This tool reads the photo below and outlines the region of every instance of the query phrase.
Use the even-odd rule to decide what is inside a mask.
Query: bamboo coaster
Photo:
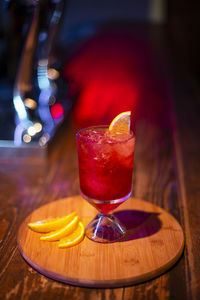
[[[109,244],[104,244],[96,243],[86,238],[79,244],[71,248],[65,249],[59,249],[56,242],[39,241],[40,234],[34,232],[28,228],[27,223],[53,217],[61,217],[73,211],[77,211],[85,226],[96,215],[97,211],[85,200],[78,196],[73,197],[65,198],[48,204],[41,207],[28,216],[21,226],[18,233],[18,245],[22,256],[32,267],[42,274],[55,280],[74,285],[92,287],[116,287],[125,286],[145,281],[153,278],[161,274],[174,265],[181,256],[184,246],[184,235],[181,227],[175,218],[159,207],[148,202],[133,198],[129,199],[116,209],[115,215],[126,225],[128,234],[125,241]]]

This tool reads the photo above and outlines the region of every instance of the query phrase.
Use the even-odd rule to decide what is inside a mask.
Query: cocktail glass
[[[110,133],[107,126],[95,126],[82,129],[77,133],[77,143],[79,167],[80,190],[82,197],[97,209],[99,213],[97,215],[86,227],[86,236],[93,241],[106,243],[113,242],[123,239],[126,233],[126,229],[112,213],[117,207],[130,197],[132,190],[132,180],[133,162],[135,143],[135,136],[133,132],[116,134]]]

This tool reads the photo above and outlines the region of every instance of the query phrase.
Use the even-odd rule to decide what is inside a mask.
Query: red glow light
[[[70,81],[70,87],[67,98],[73,99],[77,99],[73,109],[73,115],[76,126],[83,127],[99,124],[109,124],[112,119],[118,114],[123,111],[131,110],[132,114],[132,128],[135,128],[137,119],[144,119],[150,122],[159,124],[159,126],[167,124],[167,88],[162,68],[159,59],[154,52],[151,44],[146,36],[142,36],[132,33],[128,30],[113,30],[108,28],[101,31],[86,41],[74,55],[70,59],[65,66],[63,75]]]
[[[52,105],[50,109],[51,110],[51,114],[53,119],[58,119],[62,118],[64,114],[64,110],[62,105],[60,103],[56,103]]]

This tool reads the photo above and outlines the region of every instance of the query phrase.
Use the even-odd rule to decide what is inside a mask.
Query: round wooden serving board
[[[181,227],[175,218],[159,207],[147,202],[133,198],[131,198],[125,202],[117,209],[115,214],[127,228],[128,233],[126,239],[120,242],[109,244],[102,244],[94,242],[85,237],[81,243],[73,247],[64,249],[59,249],[56,242],[39,241],[40,234],[34,232],[28,228],[27,223],[54,217],[61,217],[73,211],[77,211],[85,226],[96,215],[97,211],[89,204],[79,196],[74,197],[66,198],[48,204],[41,207],[28,216],[21,226],[18,233],[18,245],[23,258],[35,269],[44,275],[53,279],[73,285],[93,287],[118,287],[138,283],[150,279],[159,275],[171,267],[179,259],[184,247],[184,235]]]

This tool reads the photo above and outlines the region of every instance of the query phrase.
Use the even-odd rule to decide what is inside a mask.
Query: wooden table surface
[[[169,271],[155,279],[134,286],[112,289],[97,289],[76,287],[60,283],[47,278],[33,270],[22,258],[17,247],[16,236],[21,223],[32,211],[42,205],[61,198],[79,194],[79,186],[78,169],[75,140],[75,130],[69,122],[64,122],[45,155],[39,155],[32,149],[21,151],[13,148],[1,149],[0,156],[0,174],[1,178],[0,189],[0,299],[72,299],[103,300],[110,299],[115,300],[160,299],[164,300],[171,299],[200,299],[199,246],[200,228],[199,224],[200,214],[200,186],[199,182],[200,176],[200,146],[198,129],[200,124],[198,113],[200,91],[198,91],[195,84],[176,77],[172,90],[172,106],[170,110],[169,126],[162,126],[143,120],[138,120],[133,185],[133,196],[158,205],[173,215],[179,222],[184,230],[185,238],[185,250],[179,261]]]

